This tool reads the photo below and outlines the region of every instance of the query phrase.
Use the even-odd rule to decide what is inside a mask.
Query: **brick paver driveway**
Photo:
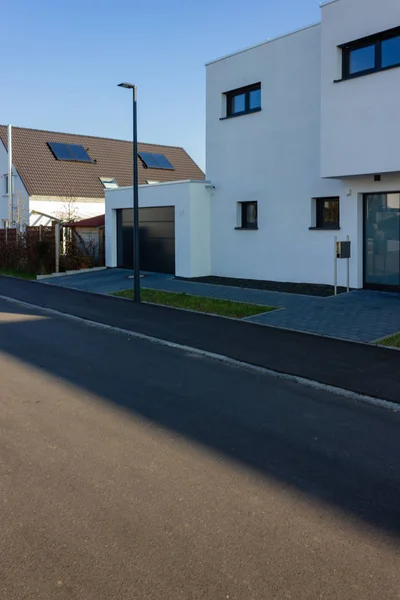
[[[253,317],[247,319],[256,323],[356,341],[373,342],[383,337],[400,331],[400,294],[360,290],[328,298],[292,294],[183,281],[176,279],[172,275],[152,274],[145,274],[141,281],[143,287],[174,292],[183,292],[196,295],[274,306],[282,309]],[[108,269],[106,270],[43,280],[44,283],[99,293],[107,293],[132,287],[131,272],[123,269]]]

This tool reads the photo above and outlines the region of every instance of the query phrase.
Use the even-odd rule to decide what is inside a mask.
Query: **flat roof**
[[[212,185],[210,180],[184,179],[186,180],[177,180],[165,182],[160,182],[149,184],[139,184],[138,187],[141,188],[146,189],[169,185],[188,184],[201,184],[206,186],[204,187],[209,187]],[[129,186],[121,186],[114,188],[110,188],[105,190],[107,194],[125,190],[132,189],[133,185]]]
[[[271,38],[269,38],[265,41],[226,55],[216,59],[210,61],[205,64],[206,67],[217,62],[221,61],[234,56],[262,46],[278,40],[301,32],[321,25],[320,21],[291,31]],[[329,3],[334,2],[339,0],[330,0]]]
[[[320,7],[322,8],[327,5],[338,1],[340,0],[328,0],[324,1],[320,3]]]

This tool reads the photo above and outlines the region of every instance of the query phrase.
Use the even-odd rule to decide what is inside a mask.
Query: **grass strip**
[[[24,279],[35,280],[36,276],[30,273],[24,272],[25,271],[20,271],[13,269],[0,269],[0,275],[10,276]]]
[[[240,319],[275,310],[275,307],[238,302],[228,300],[197,296],[184,293],[167,292],[145,288],[141,288],[141,299],[145,302],[200,312],[216,315]],[[133,299],[133,289],[130,289],[111,293],[111,295],[129,299]]]
[[[390,347],[400,348],[400,332],[394,335],[390,336],[389,336],[383,339],[378,342],[381,346],[382,345]]]

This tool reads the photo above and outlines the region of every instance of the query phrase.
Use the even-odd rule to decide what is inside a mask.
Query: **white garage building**
[[[141,270],[171,273],[190,278],[209,275],[211,270],[210,218],[211,202],[213,190],[211,185],[203,180],[189,180],[176,182],[139,186],[140,248]],[[106,191],[106,265],[110,267],[133,267],[133,203],[132,187]]]

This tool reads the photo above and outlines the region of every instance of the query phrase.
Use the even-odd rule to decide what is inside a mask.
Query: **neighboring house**
[[[49,224],[52,217],[68,221],[89,218],[104,213],[104,193],[106,189],[132,185],[132,142],[96,137],[12,127],[13,190],[12,223]],[[203,173],[183,148],[138,143],[139,163],[139,184],[168,182],[185,178],[205,178]],[[6,226],[9,220],[10,210],[8,199],[8,126],[0,126],[0,227]]]
[[[334,279],[335,238],[351,241],[350,282],[351,287],[400,290],[400,153],[398,147],[400,136],[400,4],[391,0],[334,0],[321,5],[322,19],[319,23],[207,64],[206,127],[206,176],[210,183],[160,186],[140,190],[140,206],[175,205],[175,274],[185,276],[211,275],[262,280],[332,284]],[[124,208],[130,205],[128,192],[107,191],[106,230],[106,261],[109,266],[121,265],[122,250],[117,245],[117,233],[124,225]],[[339,285],[346,283],[346,263],[343,259],[338,265]],[[191,211],[201,225],[202,236],[193,236]],[[200,204],[188,204],[195,186],[197,195],[203,196]],[[185,200],[178,200],[177,190],[184,191]]]

